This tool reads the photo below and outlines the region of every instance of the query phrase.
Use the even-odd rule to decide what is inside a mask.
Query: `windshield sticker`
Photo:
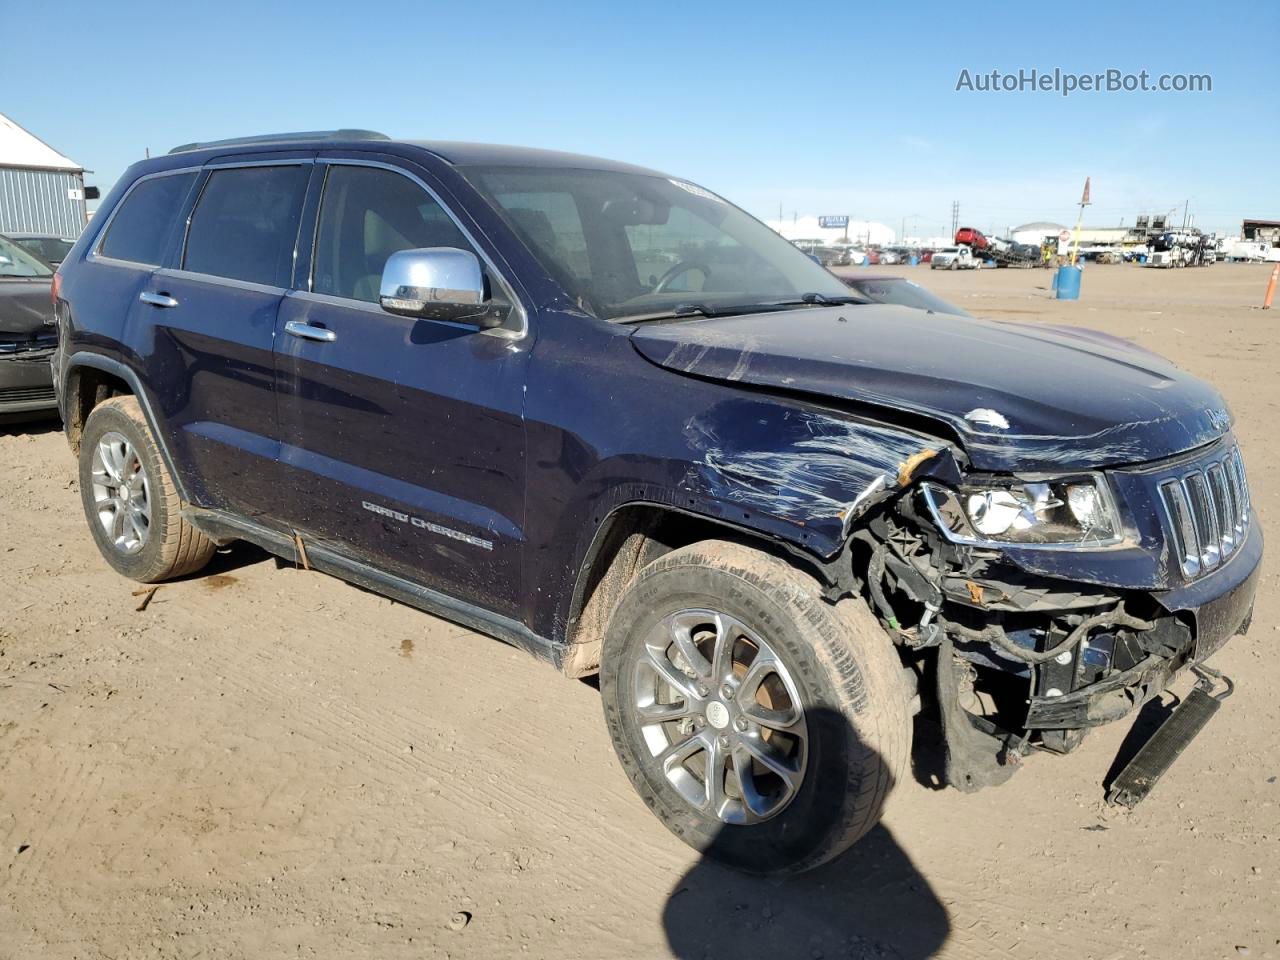
[[[719,203],[724,203],[725,201],[703,188],[687,182],[669,178],[669,182],[673,185],[697,197]]]

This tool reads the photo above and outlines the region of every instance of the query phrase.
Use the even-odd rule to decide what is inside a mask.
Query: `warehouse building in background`
[[[52,234],[71,239],[78,237],[87,222],[86,200],[96,196],[96,188],[90,188],[86,197],[83,167],[54,149],[4,115],[0,113],[0,233]]]

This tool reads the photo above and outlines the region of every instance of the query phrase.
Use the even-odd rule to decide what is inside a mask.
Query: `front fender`
[[[735,520],[774,528],[770,531],[821,557],[829,558],[840,550],[857,515],[911,481],[922,470],[936,474],[946,464],[955,470],[955,448],[945,440],[901,427],[885,425],[814,406],[774,399],[738,396],[719,402],[687,421],[685,433],[693,458],[681,484],[682,491],[719,506]]]

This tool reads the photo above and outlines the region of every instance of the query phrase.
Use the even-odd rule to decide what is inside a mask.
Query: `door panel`
[[[169,423],[175,458],[184,464],[189,494],[201,505],[249,515],[274,515],[285,492],[279,455],[272,351],[280,300],[290,283],[303,201],[313,167],[309,159],[214,166],[206,171],[173,261],[177,266],[153,272],[132,315],[137,325],[128,342],[140,344]]]
[[[308,294],[290,294],[280,308],[277,350],[282,465],[290,472],[289,520],[296,528],[402,576],[505,613],[514,611],[522,547],[523,463],[522,382],[526,351],[511,342],[453,325],[393,316],[377,308],[346,304]],[[336,335],[330,343],[307,340],[282,332],[291,320],[322,328]]]
[[[129,342],[147,344],[147,380],[154,385],[169,426],[175,459],[185,464],[189,493],[200,505],[254,515],[270,510],[281,492],[272,356],[276,318],[283,290],[240,283],[173,270],[156,271],[143,289],[177,301],[171,308],[139,302],[134,310],[139,326]]]
[[[503,614],[517,613],[523,543],[524,469],[523,382],[531,337],[515,340],[464,325],[394,316],[373,303],[382,264],[394,250],[420,246],[445,246],[469,242],[422,187],[392,171],[376,171],[386,182],[368,176],[371,168],[333,166],[329,172],[319,216],[314,272],[318,287],[344,294],[293,292],[284,298],[278,317],[275,351],[282,463],[289,474],[289,523],[328,545],[404,577]],[[318,340],[287,333],[290,324],[324,332],[333,339]],[[380,202],[393,205],[378,215]]]

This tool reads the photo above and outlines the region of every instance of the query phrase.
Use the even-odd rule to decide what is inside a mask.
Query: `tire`
[[[958,265],[956,261],[952,261],[947,268],[953,271],[957,269]]]
[[[845,851],[879,822],[889,790],[904,774],[910,751],[909,691],[902,663],[890,641],[861,599],[827,604],[814,580],[782,560],[735,543],[710,540],[668,553],[645,568],[621,599],[605,634],[600,680],[606,722],[620,762],[644,802],[674,834],[709,857],[753,873],[796,873],[818,866]],[[773,717],[791,716],[792,695],[802,708],[803,748],[790,736],[752,728],[740,707],[744,693],[759,711],[758,695],[751,696],[751,660],[735,694],[726,697],[705,656],[693,672],[709,682],[707,698],[675,693],[670,700],[648,701],[658,673],[652,651],[666,645],[672,620],[690,623],[709,610],[738,622],[716,635],[748,637],[735,650],[762,641],[786,670],[768,678]],[[746,763],[758,802],[772,782],[774,809],[753,822],[737,772],[742,746],[754,736],[754,744],[791,749],[789,767],[799,772],[790,791],[757,760]],[[683,761],[702,773],[701,802],[686,796],[698,793],[698,780],[683,763],[665,769],[660,759],[670,742],[686,743],[709,737],[705,742],[728,740],[733,772],[725,768],[720,815],[710,812],[716,801],[705,788],[711,752],[705,749]],[[698,714],[682,732],[675,723],[641,722],[642,700],[648,710],[693,708]],[[669,674],[685,685],[694,684],[669,658],[679,646],[674,642],[662,656]],[[714,660],[714,640],[702,644]]]
[[[129,396],[110,398],[94,408],[86,422],[80,446],[79,482],[85,515],[98,548],[110,566],[124,576],[145,583],[153,583],[193,573],[206,566],[217,546],[180,516],[181,501],[135,397]],[[126,477],[128,486],[117,483],[111,471]],[[113,524],[110,534],[107,528],[108,521]],[[119,506],[122,499],[131,506]]]

